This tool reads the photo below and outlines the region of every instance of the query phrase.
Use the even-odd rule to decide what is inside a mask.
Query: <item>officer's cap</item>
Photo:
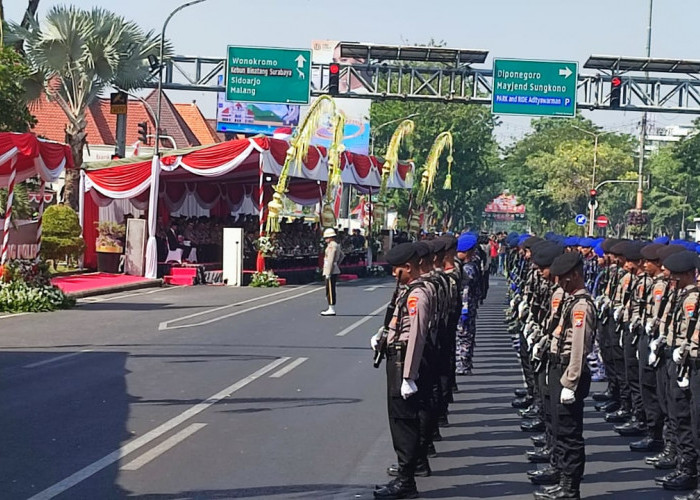
[[[446,235],[442,235],[439,239],[444,241],[445,243],[445,251],[449,251],[455,249],[456,249],[457,242],[457,238],[450,234],[444,234]]]
[[[677,245],[670,244],[672,245],[665,245],[657,251],[658,259],[662,262],[669,256],[673,254],[684,250],[683,246]]]
[[[533,247],[532,262],[539,267],[542,268],[550,267],[555,259],[555,258],[559,256],[564,252],[564,248],[556,242],[546,241]]]
[[[465,252],[469,251],[475,247],[477,243],[477,237],[474,235],[468,233],[463,235],[458,239],[457,246],[457,252]]]
[[[660,236],[662,237],[658,237],[652,241],[654,242],[653,243],[665,245],[669,243],[670,239],[668,236]]]
[[[579,244],[579,238],[575,236],[568,236],[564,241],[564,245],[568,247],[571,246],[578,246]]]
[[[591,248],[595,246],[593,238],[586,237],[582,238],[581,238],[578,245],[584,248]]]
[[[550,273],[554,276],[562,276],[567,274],[573,270],[582,263],[582,256],[579,252],[575,251],[562,254],[555,258],[550,268]]]
[[[542,238],[535,236],[530,236],[522,242],[522,244],[523,248],[527,249],[531,249],[533,245],[541,241],[543,241]]]
[[[627,247],[631,242],[627,240],[622,240],[610,248],[610,253],[614,255],[620,256],[624,256],[625,255],[625,251]]]
[[[413,243],[406,242],[395,246],[388,251],[385,255],[385,258],[388,263],[393,266],[397,266],[402,265],[413,259],[417,256],[416,249]]]
[[[413,243],[415,252],[418,257],[422,258],[432,253],[430,245],[428,241],[420,241]]]
[[[666,245],[659,243],[650,243],[652,244],[645,245],[640,251],[643,258],[650,261],[659,260],[658,250],[666,247]]]
[[[666,257],[663,262],[663,266],[672,273],[685,273],[696,269],[698,265],[698,258],[696,253],[687,250],[683,250]]]
[[[612,247],[613,247],[621,241],[621,240],[613,238],[609,238],[604,240],[601,244],[603,251],[607,253],[611,253]]]
[[[531,237],[531,235],[526,233],[521,235],[520,235],[517,241],[517,246],[523,246],[525,241]]]
[[[597,256],[602,258],[604,255],[604,250],[602,246],[602,242],[598,242],[594,247],[594,251]]]
[[[437,238],[432,240],[427,241],[428,244],[432,253],[436,253],[444,251],[446,248],[446,241],[441,238]]]
[[[642,244],[639,242],[631,242],[633,241],[623,243],[622,255],[628,260],[633,261],[638,261],[643,258],[641,252]]]

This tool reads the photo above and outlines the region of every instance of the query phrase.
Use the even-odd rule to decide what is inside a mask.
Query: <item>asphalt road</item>
[[[373,485],[388,481],[384,469],[395,460],[386,423],[384,371],[372,369],[368,339],[379,327],[393,287],[391,281],[359,281],[339,286],[339,316],[324,319],[317,314],[325,307],[322,288],[317,285],[266,290],[244,288],[200,287],[148,290],[82,300],[76,310],[0,318],[0,499],[76,499],[339,498],[372,498]],[[475,375],[459,378],[460,389],[438,448],[439,456],[431,461],[434,477],[417,479],[423,498],[532,498],[533,487],[525,478],[528,435],[518,430],[519,420],[510,406],[513,387],[523,382],[501,320],[505,283],[495,279],[488,300],[479,313]],[[589,498],[672,499],[652,482],[655,472],[626,450],[627,440],[616,436],[591,408],[586,423],[588,462],[582,494]]]

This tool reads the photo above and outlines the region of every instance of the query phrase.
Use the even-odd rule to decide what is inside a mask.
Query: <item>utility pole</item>
[[[636,202],[636,210],[641,211],[643,206],[643,173],[645,149],[646,132],[648,119],[646,110],[642,116],[640,136],[639,169],[638,167],[638,186]],[[646,57],[650,59],[651,51],[652,16],[653,10],[653,0],[649,0],[649,10],[646,47]],[[648,93],[648,86],[647,84],[646,92]],[[648,71],[645,76],[648,78]]]

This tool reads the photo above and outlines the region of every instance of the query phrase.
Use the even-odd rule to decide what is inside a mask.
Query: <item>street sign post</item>
[[[595,222],[596,226],[601,227],[601,228],[606,227],[609,223],[609,219],[604,215],[600,215],[596,218]]]
[[[588,220],[586,216],[583,214],[577,214],[575,218],[575,221],[576,225],[581,226],[585,226]]]
[[[310,92],[311,51],[306,49],[229,46],[227,56],[226,79],[226,100],[233,101],[285,104],[308,104]]]
[[[538,116],[557,116],[574,117],[576,112],[576,96],[578,73],[578,63],[570,61],[547,61],[504,59],[495,59],[493,72],[492,110],[493,114],[508,114]]]

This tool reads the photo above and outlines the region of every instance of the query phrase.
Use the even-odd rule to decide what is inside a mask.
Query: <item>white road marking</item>
[[[11,314],[2,315],[1,314],[0,319],[17,317],[29,314],[30,313],[9,313]]]
[[[279,378],[283,376],[291,371],[295,368],[303,363],[309,359],[305,357],[300,357],[288,365],[276,372],[271,375],[270,374],[270,378]]]
[[[45,360],[38,362],[32,363],[22,367],[26,369],[36,368],[48,364],[66,359],[85,353],[94,351],[92,349],[85,349],[78,352],[69,353]]]
[[[384,286],[382,285],[375,285],[363,289],[363,291],[375,291],[380,288],[384,288]]]
[[[377,315],[377,314],[386,309],[389,304],[388,302],[383,305],[368,315],[352,324],[335,335],[338,336],[344,336],[359,326],[363,324],[371,319]]]
[[[146,464],[155,459],[187,438],[208,424],[201,423],[194,423],[164,441],[139,457],[123,466],[120,468],[121,470],[132,471],[137,470]]]
[[[216,311],[250,302],[257,301],[283,292],[279,292],[263,297],[259,297],[241,302],[231,305],[223,306],[193,314],[188,316],[160,323],[159,330],[179,329],[197,327],[206,325],[252,311],[304,296],[325,289],[324,287],[318,287],[303,293],[282,298],[274,301],[261,304],[210,319],[196,323],[192,323],[183,325],[169,326],[170,323],[178,322],[189,318],[211,313]]]
[[[107,297],[85,297],[78,300],[78,304],[86,304],[103,302],[125,298],[136,296],[158,293],[168,291],[174,291],[178,289],[174,288],[167,287],[169,288],[157,288],[153,290],[136,292]]]
[[[125,456],[141,448],[186,421],[204,411],[224,398],[229,396],[289,360],[291,358],[287,357],[275,360],[252,374],[229,386],[208,398],[203,402],[195,405],[143,435],[129,442],[123,446],[59,482],[33,496],[28,500],[47,500],[57,496],[116,462]]]

